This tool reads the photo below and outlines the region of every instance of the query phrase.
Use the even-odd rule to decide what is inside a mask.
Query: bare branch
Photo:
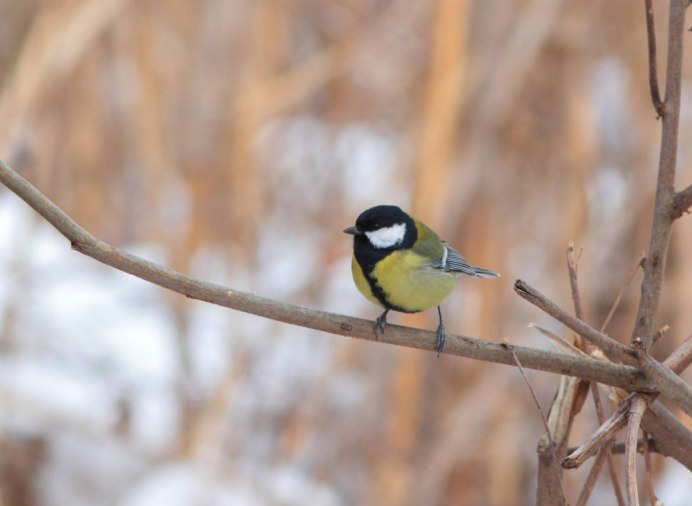
[[[692,469],[692,456],[690,452],[692,448],[688,441],[690,435],[688,430],[660,404],[650,405],[656,398],[658,394],[647,394],[633,393],[622,401],[618,409],[600,426],[598,430],[579,447],[568,455],[562,462],[563,467],[570,468],[577,467],[597,451],[599,447],[611,440],[617,431],[625,425],[626,417],[635,398],[642,397],[649,406],[649,410],[644,413],[643,422],[647,430],[652,434],[661,452],[666,455],[674,455],[679,462]],[[692,335],[681,346],[666,359],[663,365],[674,372],[679,373],[688,365],[689,352],[692,347]]]
[[[656,40],[655,33],[654,16],[652,0],[645,0],[646,21],[647,29],[647,36],[649,60],[649,80],[651,97],[655,109],[659,117],[663,117],[664,113],[664,105],[660,97],[658,82],[657,71]]]
[[[611,482],[618,506],[624,506],[625,504],[624,498],[621,490],[618,476],[614,461],[610,449],[613,445],[605,445],[609,448],[605,453]],[[602,425],[606,421],[605,412],[601,400],[599,388],[596,383],[591,382],[590,387],[597,415],[598,422]],[[604,452],[605,447],[600,450],[600,452]]]
[[[692,388],[688,385],[678,376],[672,371],[659,362],[654,359],[648,354],[645,345],[638,337],[633,344],[640,366],[646,375],[655,386],[657,391],[672,401],[686,413],[692,417]]]
[[[628,415],[628,425],[627,434],[625,442],[627,504],[630,506],[639,506],[639,498],[637,482],[637,469],[636,462],[638,437],[642,416],[647,406],[646,400],[641,397],[634,397]]]
[[[605,444],[609,443],[617,432],[626,425],[626,415],[629,411],[632,400],[637,394],[630,394],[630,396],[623,401],[617,411],[616,411],[579,447],[568,455],[562,462],[563,467],[568,468],[574,468],[578,467],[590,457],[594,454]]]
[[[548,299],[542,294],[522,280],[516,280],[514,287],[515,291],[523,298],[541,309],[595,345],[602,349],[608,358],[614,361],[620,361],[632,365],[636,363],[636,358],[634,352],[629,348],[600,332],[564,310]]]
[[[538,450],[540,467],[539,472],[539,495],[542,489],[552,494],[556,489],[559,490],[560,497],[556,498],[560,504],[565,504],[565,499],[564,488],[562,482],[562,474],[559,465],[558,449],[555,442],[552,437],[550,427],[539,401],[526,375],[519,359],[510,345],[507,345],[511,352],[516,365],[530,393],[542,420],[545,429],[548,442],[547,449],[539,442]],[[544,458],[549,455],[551,458]]]
[[[649,409],[645,411],[642,420],[643,425],[652,438],[656,443],[657,451],[663,455],[672,457],[692,471],[692,444],[689,443],[692,436],[689,429],[666,409],[662,404],[658,403],[649,404]]]
[[[42,216],[70,241],[74,249],[107,265],[188,297],[278,321],[334,334],[371,340],[376,339],[371,321],[314,310],[265,298],[196,279],[125,252],[120,251],[97,239],[82,228],[27,181],[0,160],[0,180]],[[525,367],[584,378],[629,390],[650,391],[643,374],[636,368],[607,363],[589,358],[578,357],[520,346],[513,346],[514,351]],[[498,343],[449,334],[445,353],[498,363],[513,365],[514,361],[510,352]],[[387,331],[378,341],[432,351],[435,338],[434,332],[388,324]]]
[[[644,456],[646,475],[647,490],[649,497],[649,501],[652,506],[658,506],[660,503],[655,493],[653,478],[653,471],[651,459],[651,454],[650,441],[645,430],[643,439],[637,442],[637,451],[642,451]],[[642,450],[639,450],[640,444],[643,446]]]
[[[654,332],[655,318],[658,311],[673,217],[672,205],[675,197],[674,184],[677,156],[679,119],[680,109],[683,39],[685,31],[685,12],[690,0],[671,0],[669,10],[667,66],[666,71],[666,93],[663,106],[661,146],[653,222],[648,254],[644,266],[644,277],[641,287],[641,296],[631,340],[637,337],[642,338],[647,346],[651,344],[649,340]]]
[[[649,452],[660,453],[657,448],[654,439],[648,438],[646,442],[640,438],[637,444],[637,450],[640,454],[644,452],[645,444],[648,448]],[[625,442],[616,442],[618,443],[613,443],[609,446],[610,452],[614,455],[620,455],[625,453]],[[568,453],[572,453],[578,449],[578,447],[568,447]]]
[[[692,334],[690,334],[680,346],[667,357],[663,364],[679,374],[683,371],[687,369],[692,362]]]
[[[690,185],[679,192],[675,194],[672,204],[672,213],[671,218],[674,220],[680,218],[684,213],[689,213],[692,206],[692,185]]]
[[[596,459],[590,471],[581,493],[580,494],[575,506],[586,506],[586,505],[600,473],[607,456],[610,454],[610,448],[611,444],[605,444],[599,451]]]

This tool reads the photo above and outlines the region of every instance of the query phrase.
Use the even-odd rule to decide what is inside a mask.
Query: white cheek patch
[[[374,231],[364,232],[373,247],[380,249],[396,246],[402,242],[406,233],[406,223],[400,223],[389,227],[383,228]]]

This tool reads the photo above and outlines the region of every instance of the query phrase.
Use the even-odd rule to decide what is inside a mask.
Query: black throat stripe
[[[375,267],[377,263],[395,251],[395,249],[379,250],[372,249],[368,243],[368,248],[360,248],[356,245],[355,252],[355,257],[361,268],[371,290],[373,294],[385,308],[405,313],[410,312],[399,306],[392,304],[388,299],[387,294],[378,282],[373,273]]]

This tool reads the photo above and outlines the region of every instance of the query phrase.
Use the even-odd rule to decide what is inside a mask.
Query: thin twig
[[[626,449],[625,453],[626,461],[626,480],[627,502],[628,506],[639,506],[639,498],[637,482],[637,469],[636,462],[638,437],[642,416],[647,406],[646,400],[641,397],[635,397],[632,401],[628,416],[628,425],[626,439]]]
[[[648,406],[657,398],[658,394],[651,394],[633,393],[623,400],[617,410],[580,446],[569,454],[562,462],[563,467],[572,468],[580,466],[585,460],[598,451],[599,447],[612,439],[616,432],[626,424],[626,418],[634,399],[641,397]],[[692,335],[664,361],[663,365],[676,373],[680,373],[689,363],[689,358],[692,353]],[[650,405],[651,416],[648,412],[644,414],[645,426],[651,432],[660,428],[651,426],[647,421],[656,419],[660,422],[667,418],[668,414],[661,405]],[[676,435],[682,431],[684,435],[686,430],[675,418],[666,421],[668,432],[671,436]],[[688,467],[692,468],[692,455],[686,453],[678,453],[676,459]],[[666,445],[666,451],[677,451],[679,444]],[[659,446],[666,444],[666,440],[661,440]],[[658,433],[653,436],[658,437]]]
[[[646,476],[647,489],[649,497],[650,506],[658,506],[660,503],[655,493],[653,477],[653,471],[651,459],[650,442],[646,429],[643,432],[643,438],[641,442],[643,448],[643,452],[645,464]],[[638,441],[637,446],[639,450],[640,441]]]
[[[644,445],[647,444],[650,453],[660,453],[656,445],[655,440],[649,437],[645,443],[641,437],[638,441],[637,446],[637,450],[640,454],[644,452]],[[610,453],[614,455],[621,455],[625,453],[625,442],[614,442],[609,446],[610,450]],[[568,453],[572,453],[578,449],[578,447],[572,446],[567,449]]]
[[[596,483],[606,458],[610,452],[610,444],[605,444],[599,451],[596,459],[588,475],[583,488],[579,496],[575,506],[586,506],[586,505]]]
[[[21,176],[0,161],[0,180],[42,216],[72,243],[74,249],[107,265],[188,297],[278,321],[334,334],[376,341],[372,321],[314,310],[261,297],[197,279],[114,248],[92,236]],[[602,361],[515,345],[514,350],[524,367],[579,377],[633,391],[651,391],[642,373],[636,368],[607,363]],[[448,334],[444,353],[509,365],[515,365],[511,353],[499,343],[463,336]],[[425,350],[433,350],[436,333],[390,324],[378,341]]]
[[[612,486],[618,505],[619,506],[625,506],[625,501],[622,492],[617,472],[610,448],[613,446],[611,445],[606,445],[608,449],[605,454]],[[602,403],[597,383],[591,382],[590,386],[599,424],[601,425],[606,421],[605,412]]]
[[[652,0],[645,0],[646,21],[647,29],[648,52],[649,56],[649,80],[651,97],[655,109],[659,117],[663,117],[664,113],[664,105],[661,99],[658,85],[657,70],[656,41],[655,33],[654,16]]]
[[[585,462],[588,458],[596,453],[602,446],[610,441],[621,428],[625,426],[627,422],[626,417],[633,399],[637,394],[630,394],[630,396],[623,400],[618,409],[579,447],[568,455],[562,462],[562,466],[566,468],[574,468],[578,467]]]
[[[642,253],[641,257],[637,262],[635,266],[631,269],[629,273],[625,283],[621,288],[613,303],[607,316],[599,330],[604,333],[617,308],[618,307],[625,292],[631,283],[632,280],[637,271],[643,264],[646,258],[645,254]]]
[[[598,347],[613,361],[620,361],[632,365],[636,363],[636,358],[634,352],[629,348],[600,332],[561,308],[551,301],[537,290],[522,280],[516,280],[514,286],[515,292],[523,298],[552,316],[583,337]]]
[[[652,349],[664,334],[670,330],[670,326],[666,324],[656,331],[652,337],[651,342],[651,343]]]
[[[575,309],[575,315],[579,320],[584,320],[583,310],[578,281],[578,264],[583,252],[583,246],[579,251],[575,259],[574,250],[574,243],[570,241],[568,244],[567,255],[567,261],[571,292],[571,293]]]
[[[552,437],[547,419],[543,411],[539,401],[525,373],[521,363],[518,357],[514,351],[513,346],[505,344],[511,352],[515,363],[532,397],[543,423],[552,453],[553,461],[558,484],[563,504],[565,501],[565,497],[564,488],[562,482],[562,474],[559,468],[559,461],[556,444]]]

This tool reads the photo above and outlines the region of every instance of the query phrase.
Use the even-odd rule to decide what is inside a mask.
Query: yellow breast
[[[400,250],[392,253],[377,263],[371,275],[382,289],[389,304],[408,312],[419,312],[441,304],[450,294],[454,288],[455,280],[454,274],[449,273],[427,267],[428,260],[410,250]],[[371,288],[361,268],[354,258],[352,265],[354,281],[359,290],[367,299],[376,304],[382,305],[372,292]]]

